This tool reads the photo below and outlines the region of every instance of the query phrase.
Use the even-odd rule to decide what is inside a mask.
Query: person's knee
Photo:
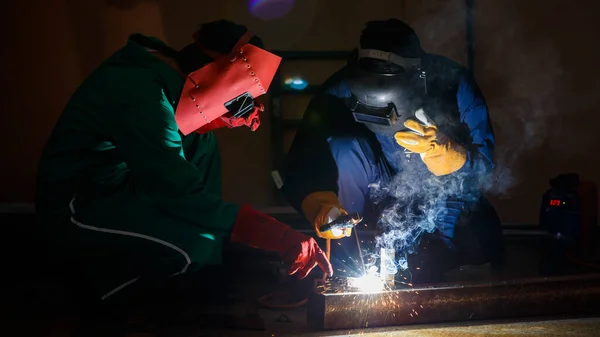
[[[483,253],[491,260],[501,259],[504,254],[504,238],[501,221],[494,207],[486,200],[474,220],[474,227],[477,235],[482,243],[483,249]]]
[[[504,253],[504,239],[500,223],[494,213],[483,212],[472,217],[470,223],[463,227],[457,227],[455,231],[455,236],[453,241],[457,247],[462,265],[475,265],[502,260]]]
[[[443,281],[443,275],[447,272],[459,266],[459,262],[457,250],[450,246],[440,235],[432,234],[426,234],[422,239],[414,254],[408,255],[408,265],[413,284],[433,283]]]

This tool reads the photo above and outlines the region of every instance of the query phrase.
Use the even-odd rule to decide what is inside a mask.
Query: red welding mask
[[[189,74],[186,79],[176,111],[176,121],[181,132],[186,136],[192,132],[204,133],[223,127],[232,128],[246,125],[254,132],[260,125],[259,112],[264,111],[264,107],[257,98],[266,93],[280,64],[281,58],[265,50],[248,43],[253,34],[245,33],[229,54],[220,54],[204,49],[202,50],[214,60],[203,67]]]

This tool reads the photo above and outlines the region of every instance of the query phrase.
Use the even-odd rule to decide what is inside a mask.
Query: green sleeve
[[[109,130],[117,150],[130,170],[135,186],[159,208],[179,219],[190,222],[196,225],[229,236],[239,210],[239,205],[223,202],[220,196],[208,191],[206,184],[211,178],[206,176],[210,171],[210,167],[197,167],[186,160],[182,146],[182,138],[175,121],[173,107],[168,100],[160,84],[154,81],[138,81],[125,87],[116,95],[121,96],[115,101],[120,102],[109,114]]]

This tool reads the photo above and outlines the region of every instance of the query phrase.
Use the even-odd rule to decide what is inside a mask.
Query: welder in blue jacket
[[[333,75],[313,98],[306,111],[289,153],[282,190],[291,204],[311,222],[318,236],[327,239],[341,239],[351,235],[352,229],[319,231],[320,227],[345,214],[359,212],[365,217],[367,225],[377,227],[379,245],[392,246],[408,259],[407,264],[413,283],[441,281],[444,273],[458,266],[477,264],[501,260],[504,250],[500,222],[493,208],[480,192],[480,182],[493,168],[494,136],[485,101],[470,73],[462,66],[444,57],[425,53],[414,30],[401,20],[370,21],[360,36],[360,48],[353,52],[346,66]],[[338,241],[339,245],[333,245],[332,263],[339,264],[356,250],[354,238]]]

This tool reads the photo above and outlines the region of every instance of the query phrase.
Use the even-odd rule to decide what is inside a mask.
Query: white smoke
[[[370,198],[381,211],[377,226],[382,232],[375,237],[376,248],[375,252],[385,249],[391,249],[402,254],[396,256],[396,268],[407,269],[407,254],[413,253],[423,234],[432,233],[437,229],[441,230],[438,219],[444,217],[446,210],[445,203],[449,200],[459,197],[466,202],[473,201],[477,198],[472,185],[477,183],[471,176],[464,173],[458,173],[441,177],[437,177],[428,172],[422,165],[406,165],[401,172],[393,177],[391,181],[370,185]],[[405,154],[400,151],[396,156],[402,161]],[[421,160],[418,155],[412,154],[412,160]]]
[[[532,28],[536,23],[536,19],[526,16],[515,7],[507,6],[492,6],[500,12],[497,17],[479,17],[478,20],[486,20],[484,33],[480,29],[479,34],[491,34],[489,39],[480,39],[476,53],[476,75],[479,79],[486,100],[496,136],[495,169],[482,185],[487,194],[501,198],[515,197],[518,192],[518,188],[525,178],[520,172],[523,159],[548,145],[551,134],[551,123],[559,114],[558,103],[561,99],[564,74],[560,53],[557,49],[554,37]],[[504,20],[495,20],[504,17],[513,18],[508,26]],[[510,45],[514,52],[507,52],[506,45]],[[552,5],[543,11],[553,12]]]

